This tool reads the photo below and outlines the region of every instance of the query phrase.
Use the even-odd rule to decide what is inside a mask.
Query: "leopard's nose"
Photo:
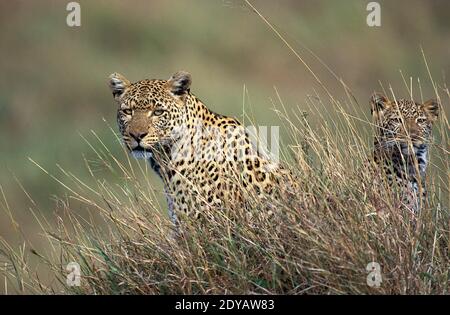
[[[148,133],[149,132],[130,132],[130,135],[138,142],[142,140]]]

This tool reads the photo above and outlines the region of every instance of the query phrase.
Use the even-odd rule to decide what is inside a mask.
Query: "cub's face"
[[[117,73],[112,74],[109,78],[109,84],[114,98],[118,105],[117,119],[122,138],[124,143],[130,152],[137,158],[150,158],[152,149],[157,145],[165,145],[170,144],[177,126],[182,126],[185,118],[185,101],[191,82],[191,76],[185,72],[178,72],[168,80],[143,80],[135,83],[131,83],[123,76]]]
[[[437,119],[439,112],[439,107],[436,100],[430,100],[422,104],[416,103],[413,101],[402,99],[396,101],[391,101],[382,94],[375,93],[370,99],[372,114],[376,125],[379,143],[385,148],[389,148],[395,146],[400,147],[404,152],[410,142],[417,148],[431,141],[432,133],[432,125]]]

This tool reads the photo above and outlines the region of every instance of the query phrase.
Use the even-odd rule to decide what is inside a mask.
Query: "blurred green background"
[[[305,68],[255,13],[238,0],[179,0],[123,1],[111,0],[81,1],[81,27],[68,27],[66,21],[68,1],[0,1],[0,184],[15,218],[25,229],[24,233],[32,236],[37,228],[29,211],[30,202],[14,178],[18,179],[43,212],[52,213],[55,208],[54,196],[63,196],[64,190],[28,160],[29,156],[53,174],[58,172],[57,163],[83,179],[87,174],[82,158],[93,154],[80,135],[88,136],[93,129],[113,152],[120,153],[122,149],[102,118],[117,130],[115,121],[116,109],[106,82],[108,74],[118,71],[134,81],[146,78],[168,78],[173,73],[182,69],[190,72],[193,77],[192,91],[216,112],[241,118],[244,89],[248,91],[246,102],[255,121],[261,125],[277,125],[272,108],[272,99],[276,99],[275,86],[287,107],[305,107],[305,98],[321,89]],[[398,96],[407,97],[407,92],[399,71],[409,80],[420,78],[425,99],[435,97],[420,48],[422,47],[429,62],[430,70],[440,90],[446,88],[450,67],[450,0],[411,0],[379,1],[382,10],[381,27],[367,27],[366,0],[319,0],[288,1],[252,0],[253,4],[273,23],[307,62],[337,99],[347,98],[340,84],[305,48],[311,49],[351,88],[359,104],[352,114],[363,119],[369,112],[368,97],[375,90],[380,90],[379,80],[387,87],[391,84]],[[12,227],[7,212],[0,210],[0,236],[14,243],[20,241]],[[448,98],[444,100],[444,110],[449,113]]]

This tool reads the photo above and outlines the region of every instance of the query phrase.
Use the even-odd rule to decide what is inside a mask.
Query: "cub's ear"
[[[371,110],[372,114],[382,111],[390,107],[390,102],[388,98],[382,94],[380,93],[374,93],[370,98]]]
[[[127,87],[129,87],[131,83],[122,75],[118,73],[114,73],[109,76],[109,81],[108,83],[111,90],[114,98],[117,99],[123,94]]]
[[[190,74],[184,71],[180,71],[176,73],[167,81],[168,90],[169,89],[172,94],[179,96],[181,96],[189,92],[190,86],[192,82],[192,78]]]
[[[436,99],[430,99],[423,104],[422,107],[426,114],[428,118],[431,122],[435,122],[437,119],[439,115],[440,107]]]

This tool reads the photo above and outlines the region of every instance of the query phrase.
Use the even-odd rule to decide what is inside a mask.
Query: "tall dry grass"
[[[216,209],[199,221],[184,219],[182,234],[174,236],[164,205],[158,203],[157,192],[149,185],[147,165],[128,158],[115,157],[97,136],[86,139],[98,158],[84,161],[96,185],[90,186],[68,170],[61,169],[61,176],[49,175],[67,189],[67,197],[58,199],[57,226],[46,222],[38,213],[32,212],[41,223],[42,231],[52,248],[46,254],[33,249],[33,244],[25,242],[21,251],[14,250],[4,243],[2,253],[7,260],[4,270],[11,292],[103,294],[322,294],[447,294],[449,290],[450,219],[448,205],[448,150],[440,144],[448,143],[448,119],[443,115],[435,132],[438,142],[432,146],[433,161],[428,172],[427,184],[429,192],[428,202],[415,221],[408,211],[397,209],[395,192],[371,190],[372,172],[363,166],[372,149],[366,138],[360,135],[360,121],[338,109],[342,117],[329,124],[322,107],[327,105],[325,100],[315,97],[308,100],[311,111],[323,118],[324,124],[318,128],[310,125],[306,114],[298,110],[287,112],[280,98],[277,102],[277,112],[289,131],[292,144],[283,151],[290,167],[302,185],[296,196],[285,200],[263,200],[249,193],[246,207],[238,209]],[[48,269],[56,283],[44,283],[29,264],[25,254],[31,250]],[[72,261],[81,264],[81,287],[66,286],[66,265]],[[368,286],[366,265],[375,261],[381,265],[382,282],[379,288]],[[279,211],[272,219],[259,215],[266,210],[265,202],[272,202]],[[106,181],[95,172],[100,166],[108,170],[117,179]],[[80,216],[77,210],[81,206],[92,216]],[[382,204],[385,211],[383,216],[378,215],[375,209]]]

